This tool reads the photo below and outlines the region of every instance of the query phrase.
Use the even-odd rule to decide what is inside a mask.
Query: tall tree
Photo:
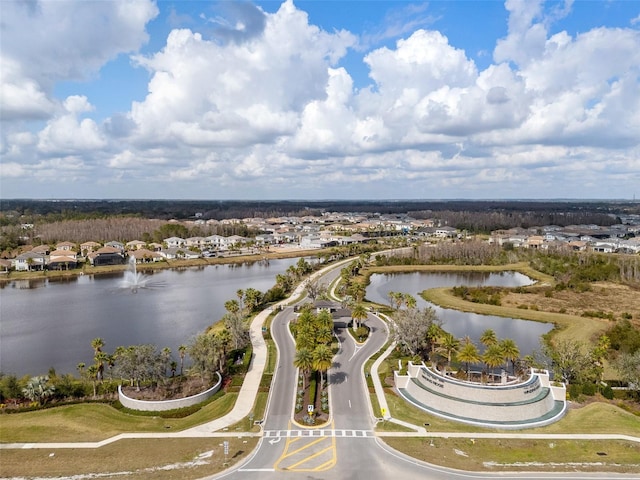
[[[452,334],[448,332],[444,332],[440,340],[440,344],[437,350],[440,353],[447,359],[447,367],[450,368],[452,358],[456,353],[460,344],[459,340],[452,335]]]
[[[427,334],[432,324],[440,324],[434,309],[427,307],[421,310],[419,309],[409,309],[397,310],[394,315],[394,325],[393,330],[395,339],[405,352],[411,355],[418,355],[423,353],[427,346]]]
[[[206,381],[210,379],[217,366],[217,347],[215,342],[214,335],[206,333],[200,333],[190,343],[188,347],[188,351],[193,363],[191,368],[193,372],[201,377],[202,385],[205,385]]]
[[[488,348],[490,346],[495,345],[498,343],[498,339],[496,334],[494,330],[492,329],[487,329],[481,334],[480,339],[480,341],[484,346]]]
[[[324,385],[323,372],[328,370],[332,366],[333,353],[330,347],[324,344],[320,344],[314,349],[313,354],[313,367],[320,372],[321,376],[321,385]]]
[[[294,366],[300,369],[303,375],[303,389],[307,388],[306,387],[306,380],[308,376],[309,372],[313,367],[314,363],[314,357],[312,352],[307,348],[301,348],[296,351],[294,359]]]
[[[482,356],[482,359],[489,369],[493,369],[498,367],[502,365],[504,361],[504,357],[501,349],[497,344],[493,344],[488,347]]]
[[[514,340],[509,338],[500,340],[498,344],[501,351],[506,362],[511,362],[514,376],[515,374],[515,361],[519,358],[520,352],[518,347]],[[505,370],[508,370],[506,363],[505,365]]]
[[[183,375],[184,361],[187,351],[187,346],[183,344],[181,344],[178,348],[179,355],[180,359],[180,376],[182,376]]]
[[[363,304],[359,303],[353,307],[351,314],[352,319],[354,322],[354,329],[361,327],[361,322],[366,320],[368,315],[367,311]]]
[[[466,367],[467,381],[470,377],[470,365],[473,364],[478,363],[482,360],[477,347],[473,342],[463,342],[463,344],[459,351],[457,355],[458,360],[465,363]]]

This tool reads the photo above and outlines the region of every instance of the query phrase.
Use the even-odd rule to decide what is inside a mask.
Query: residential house
[[[120,242],[116,241],[112,241],[105,243],[104,247],[109,247],[114,248],[120,251],[120,252],[124,252],[125,248],[124,244]]]
[[[135,259],[136,263],[145,263],[161,261],[163,260],[163,256],[159,253],[154,251],[149,250],[145,248],[140,248],[129,252],[129,257]]]
[[[53,270],[68,270],[77,267],[77,254],[75,251],[62,249],[58,249],[50,253],[49,258],[48,265],[48,269]]]
[[[4,259],[0,259],[0,274],[6,274],[10,271],[12,264],[11,260]]]
[[[132,240],[134,241],[127,242],[126,245],[126,249],[129,250],[137,250],[146,248],[146,242],[138,240]]]
[[[75,249],[76,247],[75,243],[65,241],[61,242],[56,245],[56,250],[62,250],[71,251]]]
[[[163,240],[167,247],[168,248],[166,249],[186,247],[186,243],[185,239],[184,239],[177,237],[170,237]]]
[[[97,242],[93,241],[90,241],[80,244],[80,251],[82,256],[85,257],[90,253],[97,250],[97,249],[101,248],[101,244]]]
[[[192,247],[194,247],[200,249],[204,248],[206,246],[207,242],[205,237],[197,236],[195,237],[190,237],[186,239],[185,240],[185,244],[187,248]]]
[[[12,261],[13,268],[17,271],[21,271],[44,270],[47,260],[47,256],[36,252],[31,251],[20,254]]]
[[[123,250],[116,247],[106,245],[93,252],[89,253],[87,257],[91,265],[95,266],[114,265],[120,265],[125,263],[126,261]]]

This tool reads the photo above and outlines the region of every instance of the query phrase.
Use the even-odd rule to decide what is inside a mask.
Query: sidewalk
[[[61,443],[54,442],[30,443],[10,443],[0,444],[0,449],[59,448],[97,448],[123,439],[140,438],[178,438],[201,437],[227,437],[231,435],[254,436],[261,436],[263,433],[256,433],[227,431],[223,430],[248,417],[253,408],[267,360],[268,350],[262,334],[262,326],[274,308],[278,308],[303,294],[305,289],[304,282],[297,286],[289,297],[274,306],[263,310],[254,317],[249,330],[253,350],[252,359],[248,370],[233,408],[228,414],[203,424],[178,432],[134,433],[128,433],[120,434],[98,442],[83,442]],[[322,275],[331,270],[338,267],[348,261],[342,261],[326,267],[312,274],[312,279]]]

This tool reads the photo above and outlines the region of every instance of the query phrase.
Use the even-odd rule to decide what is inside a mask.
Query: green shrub
[[[592,396],[596,394],[597,390],[597,386],[595,384],[591,383],[586,383],[584,384],[583,384],[581,389],[583,394],[588,396]]]
[[[570,384],[568,390],[568,394],[570,399],[574,400],[578,400],[580,396],[582,393],[581,385],[577,384]]]
[[[614,398],[614,392],[612,388],[608,385],[603,388],[602,387],[601,393],[606,399],[611,400]]]

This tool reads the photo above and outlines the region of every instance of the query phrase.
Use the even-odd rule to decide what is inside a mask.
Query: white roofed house
[[[200,249],[206,246],[207,244],[207,239],[204,237],[196,236],[198,237],[190,237],[186,239],[185,238],[185,243],[188,248],[190,247],[194,247]]]
[[[114,248],[120,251],[120,252],[124,252],[125,248],[124,244],[118,241],[111,241],[104,244],[104,247],[109,247]]]
[[[181,248],[186,246],[186,240],[178,237],[170,237],[163,240],[163,241],[167,246],[168,249],[173,248]]]
[[[455,237],[457,234],[457,229],[456,229],[452,227],[445,226],[441,226],[443,227],[437,227],[435,231],[435,236],[438,237],[442,238]]]
[[[212,235],[205,238],[207,245],[212,247],[215,248],[220,248],[224,246],[225,244],[225,237],[218,235]]]

